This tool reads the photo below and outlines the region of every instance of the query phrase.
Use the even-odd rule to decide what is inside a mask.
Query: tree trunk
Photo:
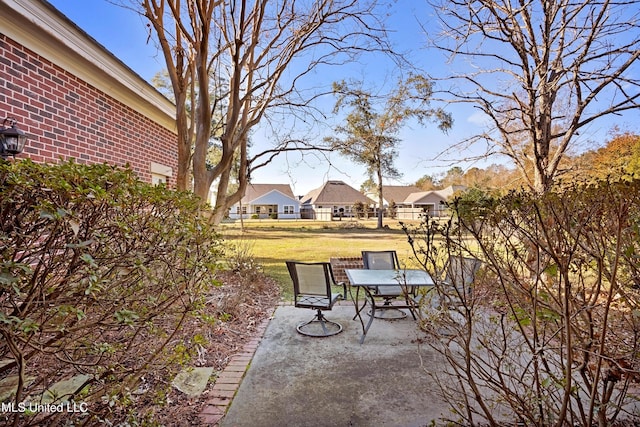
[[[186,124],[187,122],[186,112],[181,112],[179,107],[177,110],[177,115],[176,119],[178,132],[177,138],[178,158],[178,168],[176,174],[176,190],[183,191],[190,189],[190,182],[191,146],[192,136],[190,130],[191,128]]]
[[[232,194],[228,194],[229,185],[231,181],[231,175],[232,167],[224,168],[222,173],[219,178],[215,206],[215,210],[212,218],[215,224],[219,224],[224,218],[230,207],[241,200],[245,193],[249,180],[249,165],[246,140],[239,143],[240,151],[240,165],[238,175],[238,189]],[[233,162],[233,155],[227,160]]]
[[[377,187],[378,205],[379,205],[377,217],[377,228],[382,230],[383,226],[383,212],[384,208],[383,203],[384,205],[383,190],[383,185],[382,181],[383,177],[381,168],[379,166],[377,173],[378,183]]]

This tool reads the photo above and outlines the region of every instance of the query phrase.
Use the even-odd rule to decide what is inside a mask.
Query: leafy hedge
[[[91,413],[74,415],[101,419],[118,418],[133,398],[131,394],[145,374],[181,365],[189,355],[188,347],[177,334],[188,321],[210,321],[201,312],[207,290],[216,284],[213,275],[221,255],[221,241],[201,211],[199,200],[192,196],[141,183],[132,171],[104,164],[88,166],[70,162],[57,165],[40,165],[28,161],[0,162],[0,251],[2,255],[0,268],[0,359],[10,359],[10,363],[0,367],[0,378],[19,373],[22,382],[14,399],[16,405],[26,398],[33,401],[54,382],[63,379],[57,372],[88,373],[88,379],[73,398],[88,404]],[[5,420],[21,418],[20,425],[42,422],[43,414],[1,414]]]

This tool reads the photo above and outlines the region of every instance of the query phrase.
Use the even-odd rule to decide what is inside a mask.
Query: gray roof
[[[441,190],[435,190],[435,192],[442,196],[442,197],[446,199],[453,195],[453,194],[457,192],[466,190],[467,188],[466,186],[462,185],[452,185],[450,186],[445,188]]]
[[[244,197],[242,199],[242,204],[248,204],[252,201],[274,190],[279,192],[295,200],[296,199],[291,188],[289,184],[249,184],[246,189]]]
[[[409,195],[413,193],[421,192],[420,188],[413,186],[403,186],[383,185],[382,191],[383,191],[383,199],[389,203],[393,202],[397,203],[401,203],[406,200]]]
[[[404,203],[409,204],[414,203],[419,200],[428,195],[433,193],[434,191],[432,190],[430,191],[425,191],[413,193],[408,196],[404,201]]]
[[[371,199],[353,188],[342,181],[327,181],[323,186],[311,191],[301,199],[301,204],[316,205],[350,205],[359,201],[368,204],[375,203]]]
[[[446,200],[450,197],[456,192],[465,190],[468,187],[461,185],[453,185],[455,186],[450,186],[444,189],[419,192],[410,194],[404,201],[405,204],[422,203],[431,203],[435,201],[442,200]]]

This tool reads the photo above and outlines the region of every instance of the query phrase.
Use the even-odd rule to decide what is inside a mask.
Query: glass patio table
[[[356,297],[352,297],[356,310],[356,315],[359,319],[363,329],[363,333],[360,342],[362,344],[371,325],[375,316],[376,309],[402,308],[409,309],[415,321],[415,313],[416,303],[410,294],[412,290],[421,287],[426,287],[428,291],[432,289],[435,283],[429,274],[422,270],[384,270],[362,269],[345,269],[346,274],[352,287],[356,288]],[[404,304],[381,305],[380,302],[376,302],[374,294],[376,289],[384,286],[401,286],[405,297]],[[372,306],[369,319],[366,326],[360,313],[368,303]],[[358,302],[360,289],[365,290],[365,298],[361,308]]]

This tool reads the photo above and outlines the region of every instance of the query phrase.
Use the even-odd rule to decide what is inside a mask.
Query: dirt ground
[[[243,348],[244,344],[250,340],[258,333],[257,326],[266,318],[271,316],[280,298],[279,289],[274,280],[261,274],[246,274],[239,272],[223,272],[217,278],[223,283],[209,297],[210,304],[218,316],[228,320],[218,323],[207,335],[208,346],[199,352],[199,356],[193,365],[212,367],[218,372],[223,370],[231,358]],[[177,390],[173,389],[168,397],[168,404],[162,408],[138,408],[141,413],[154,413],[154,422],[164,426],[201,426],[200,413],[207,400],[206,390],[199,398],[190,398]],[[210,381],[208,388],[213,387],[214,382]]]
[[[217,273],[217,280],[222,284],[213,288],[207,296],[207,315],[217,320],[210,323],[196,322],[185,325],[178,334],[173,337],[176,342],[188,342],[188,338],[197,334],[205,338],[204,343],[195,345],[189,350],[193,357],[186,361],[185,367],[213,367],[213,376],[224,369],[234,354],[240,352],[246,343],[259,333],[258,327],[264,319],[272,315],[280,299],[280,292],[276,281],[253,269],[249,271],[225,271]],[[122,425],[167,426],[202,426],[199,415],[207,399],[207,390],[198,397],[189,397],[171,385],[172,374],[164,369],[148,371],[142,378],[137,390],[132,392],[129,404],[123,408],[111,408],[108,402],[92,402],[92,411],[99,419],[103,416]],[[55,426],[70,425],[67,413],[55,412],[51,414],[44,413],[31,416],[22,415],[17,425],[26,426],[44,425]],[[48,372],[55,372],[56,380],[68,378],[77,373],[67,364],[45,355],[34,364],[48,367]],[[81,416],[73,421],[73,425],[95,425],[99,423],[95,417],[90,419]],[[13,419],[12,414],[6,413],[0,419],[0,425]],[[214,381],[210,381],[207,387],[212,388]]]

